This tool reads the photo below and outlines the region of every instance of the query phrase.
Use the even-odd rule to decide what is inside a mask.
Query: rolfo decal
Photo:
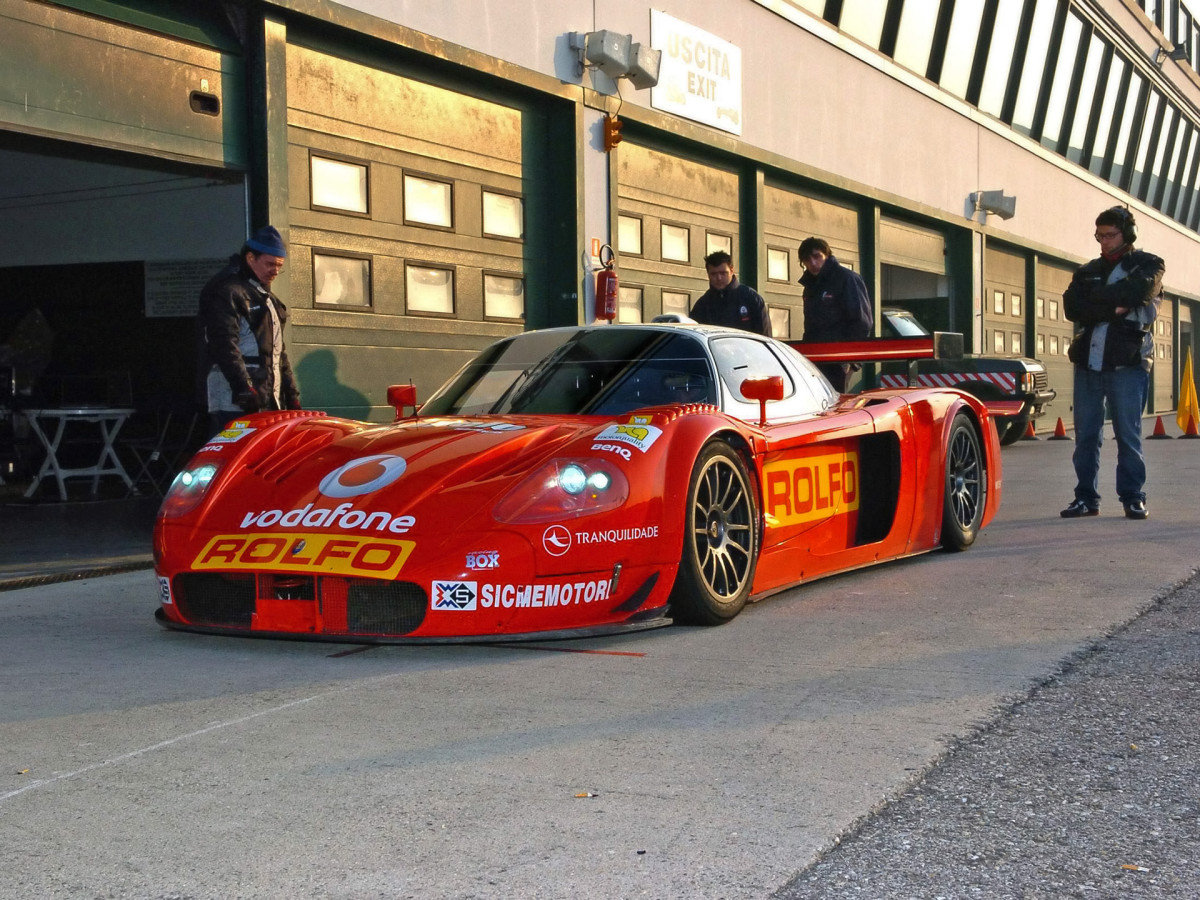
[[[765,513],[779,525],[793,525],[830,518],[859,509],[859,464],[857,451],[839,451],[812,454],[768,463],[763,468]]]
[[[631,424],[610,425],[595,436],[595,442],[603,442],[626,444],[644,452],[662,435],[662,429],[646,424]]]
[[[210,540],[193,561],[192,568],[215,570],[268,570],[319,573],[387,579],[397,576],[415,546],[415,542],[372,537],[329,534],[260,533],[217,535]]]
[[[326,496],[336,498],[346,498],[374,492],[394,482],[405,472],[407,463],[404,458],[389,454],[378,454],[353,460],[327,474],[320,483],[319,492]]]

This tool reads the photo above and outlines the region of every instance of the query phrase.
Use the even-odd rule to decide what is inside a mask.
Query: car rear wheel
[[[978,434],[969,416],[959,413],[953,421],[946,449],[944,506],[942,534],[942,544],[947,550],[963,551],[975,541],[983,517],[986,497],[986,467]]]
[[[749,596],[758,553],[758,533],[756,504],[747,468],[739,454],[722,441],[715,440],[705,446],[697,459],[690,479],[685,516],[685,534],[680,567],[671,597],[672,616],[679,622],[716,626],[733,618],[744,608]]]

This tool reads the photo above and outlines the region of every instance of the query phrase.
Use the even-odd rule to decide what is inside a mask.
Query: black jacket
[[[803,287],[804,328],[803,341],[815,343],[858,340],[871,337],[873,329],[873,307],[864,282],[856,272],[841,265],[834,256],[828,256],[816,276],[806,270],[798,281]]]
[[[734,277],[726,288],[719,290],[711,288],[697,300],[689,316],[700,323],[735,328],[771,336],[771,325],[765,301],[754,289],[742,284]]]
[[[267,304],[274,307],[280,326],[280,336],[287,319],[287,309],[284,303],[258,282],[240,254],[234,254],[226,267],[210,280],[201,291],[197,322],[197,353],[201,398],[205,400],[205,383],[213,365],[217,366],[229,385],[233,397],[245,411],[300,408],[299,391],[284,346],[280,347],[280,378],[277,386],[271,359],[275,349],[272,323]]]
[[[1074,364],[1086,366],[1094,329],[1098,325],[1108,322],[1103,361],[1104,369],[1133,365],[1145,365],[1153,348],[1153,341],[1149,334],[1150,325],[1156,316],[1165,264],[1162,259],[1148,252],[1131,249],[1118,260],[1110,261],[1102,257],[1090,261],[1077,270],[1063,296],[1065,317],[1084,328],[1072,342],[1068,356]],[[1126,276],[1110,284],[1107,280],[1118,263],[1122,265]],[[1119,315],[1117,309],[1128,310]]]

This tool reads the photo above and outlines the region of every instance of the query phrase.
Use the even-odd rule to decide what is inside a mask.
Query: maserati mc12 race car
[[[747,603],[816,578],[939,548],[965,550],[997,512],[1001,491],[1001,458],[993,416],[983,401],[955,389],[897,388],[840,396],[802,353],[786,343],[742,331],[683,324],[573,326],[527,332],[490,345],[419,407],[412,385],[388,388],[396,419],[386,424],[347,420],[309,411],[269,412],[240,417],[198,451],[170,487],[156,521],[154,540],[160,622],[167,627],[212,633],[367,642],[545,639],[635,629],[675,622],[716,625],[736,617]],[[844,358],[881,359],[913,354],[912,343],[877,340],[837,348]]]

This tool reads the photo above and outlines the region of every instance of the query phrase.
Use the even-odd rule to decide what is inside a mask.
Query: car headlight
[[[160,517],[169,518],[182,516],[194,509],[205,498],[222,465],[218,463],[204,463],[185,468],[177,474],[166,494],[160,512]]]
[[[509,492],[495,507],[492,514],[497,521],[512,524],[558,521],[601,513],[621,506],[628,499],[629,487],[625,475],[610,461],[599,459],[557,459],[546,463]]]

